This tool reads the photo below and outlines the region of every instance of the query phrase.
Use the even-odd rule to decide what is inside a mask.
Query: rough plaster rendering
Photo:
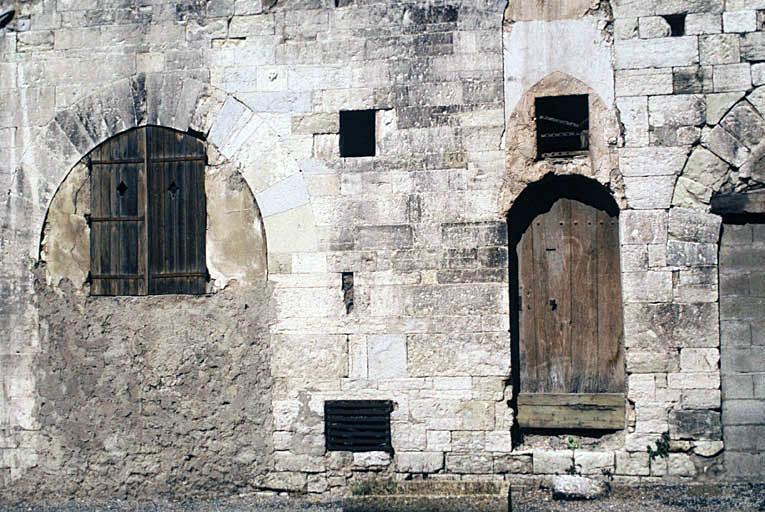
[[[344,492],[352,482],[369,478],[487,480],[534,484],[571,472],[616,484],[732,478],[762,479],[765,469],[762,435],[765,394],[756,320],[763,310],[762,271],[765,104],[765,4],[756,0],[469,1],[265,0],[152,1],[36,0],[0,3],[0,11],[15,9],[15,18],[0,33],[0,172],[5,199],[0,232],[2,250],[0,368],[0,490],[10,499],[85,497],[209,496],[262,489],[317,493]],[[618,255],[624,335],[618,339],[627,384],[616,393],[624,417],[617,428],[525,429],[518,422],[523,359],[517,352],[516,248],[507,233],[517,227],[522,194],[573,175],[583,188],[609,195],[618,211]],[[91,296],[90,153],[108,140],[145,125],[170,128],[204,142],[206,294],[201,295]],[[331,400],[390,400],[390,452],[327,451],[324,403]],[[574,154],[539,155],[538,97],[587,96],[587,129],[575,133],[588,143]],[[374,156],[341,157],[341,110],[373,111]],[[662,435],[670,437],[667,454],[649,455]],[[578,421],[559,403],[551,417]]]

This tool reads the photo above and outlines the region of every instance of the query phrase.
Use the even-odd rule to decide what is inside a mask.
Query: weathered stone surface
[[[721,394],[719,390],[684,390],[682,394],[681,402],[684,409],[719,409],[721,402]]]
[[[615,459],[616,463],[615,472],[618,475],[637,475],[644,476],[650,474],[648,453],[642,452],[633,453],[627,452],[616,452]]]
[[[404,335],[372,335],[367,337],[368,355],[368,375],[370,379],[386,379],[408,377],[406,340]]]
[[[353,464],[354,466],[366,468],[378,466],[386,466],[390,464],[392,459],[390,454],[386,452],[373,451],[371,452],[358,452],[353,454]]]
[[[505,337],[497,334],[492,335],[465,335],[459,336],[437,335],[407,335],[407,356],[410,376],[447,375],[455,376],[464,375],[506,375],[510,364],[510,354],[505,343]]]
[[[667,264],[671,266],[681,266],[688,267],[713,265],[717,263],[717,249],[716,244],[710,243],[699,243],[670,240],[667,244]]]
[[[287,377],[297,375],[309,375],[315,378],[322,377],[341,377],[347,375],[347,343],[344,335],[302,335],[281,335],[274,340],[273,349],[273,371],[275,376]],[[307,346],[311,346],[310,352],[302,349]]]
[[[703,97],[696,95],[679,95],[654,96],[649,97],[649,123],[651,127],[672,126],[680,126],[684,125],[695,126],[702,125],[705,120],[705,103]]]
[[[491,455],[485,454],[468,454],[446,453],[446,471],[453,473],[467,473],[474,474],[491,473],[493,469],[493,460]]]
[[[741,90],[745,90],[751,87],[751,73],[749,64],[726,64],[724,65],[718,65],[714,67],[713,83],[715,92],[720,92]]]
[[[699,212],[692,210],[681,208],[674,208],[670,210],[668,218],[668,233],[671,238],[676,240],[701,243],[715,243],[719,238],[721,224],[721,220],[719,216]]]
[[[708,210],[708,205],[712,196],[712,189],[704,185],[686,177],[680,176],[677,181],[672,200],[672,205],[692,209],[698,209],[704,211]]]
[[[505,455],[494,455],[494,473],[501,473],[526,474],[532,472],[532,456],[529,454],[520,454],[516,455],[510,454]]]
[[[724,12],[723,15],[723,30],[726,32],[738,33],[753,32],[757,29],[757,12],[754,10],[738,10],[740,11]]]
[[[728,93],[719,93],[706,95],[706,110],[707,122],[710,124],[717,124],[728,111],[732,105],[736,103],[743,96],[743,92],[732,92]]]
[[[720,123],[728,132],[751,149],[755,148],[760,142],[765,134],[765,121],[748,102],[739,102],[725,116]]]
[[[697,147],[691,154],[684,166],[682,176],[687,179],[695,182],[712,189],[718,189],[727,177],[729,169],[729,164],[711,152],[702,147]]]
[[[630,347],[638,347],[653,348],[658,343],[671,347],[716,347],[718,343],[717,327],[718,323],[718,316],[717,307],[713,304],[625,304],[625,346]]]
[[[631,208],[639,210],[648,209],[665,209],[669,207],[672,197],[676,180],[675,176],[652,176],[648,177],[625,177],[624,180],[626,197]]]
[[[737,166],[741,166],[749,157],[750,152],[746,146],[736,139],[719,125],[712,129],[705,128],[702,133],[702,145],[726,161]]]
[[[622,244],[662,244],[666,242],[667,238],[667,216],[666,212],[658,210],[652,211],[644,211],[626,210],[620,216],[620,239]]]
[[[724,448],[723,441],[698,441],[693,443],[694,447],[693,449],[694,453],[703,457],[712,457],[721,453]]]
[[[574,464],[581,474],[586,475],[595,474],[600,475],[613,472],[615,461],[613,452],[606,451],[600,452],[581,450],[574,450]]]
[[[557,475],[552,478],[553,495],[554,499],[563,500],[590,500],[605,497],[608,493],[608,487],[605,482],[579,476],[567,475]]]
[[[430,473],[438,471],[444,467],[444,454],[441,452],[398,452],[395,457],[397,470],[401,472],[418,473]]]
[[[615,89],[617,97],[626,96],[637,96],[661,94],[671,94],[673,91],[673,76],[671,70],[657,69],[631,69],[616,71],[615,78]]]
[[[658,68],[674,66],[686,66],[698,62],[699,55],[696,37],[675,37],[673,38],[664,38],[637,40],[616,41],[614,45],[617,69],[640,68]]]
[[[619,151],[620,168],[624,176],[644,176],[667,175],[676,175],[680,173],[686,161],[687,153],[687,148],[675,147],[666,148],[660,147],[645,147],[643,148],[625,148]]]
[[[691,411],[674,411],[670,412],[670,436],[674,439],[690,439],[719,440],[722,434],[720,416],[719,412],[704,410],[693,410]]]
[[[568,450],[554,451],[549,451],[535,450],[532,455],[533,467],[534,474],[559,474],[566,473],[573,465],[573,451]]]
[[[739,48],[740,36],[731,34],[717,34],[704,36],[699,38],[700,50],[700,64],[705,65],[736,64],[740,62],[740,53]]]

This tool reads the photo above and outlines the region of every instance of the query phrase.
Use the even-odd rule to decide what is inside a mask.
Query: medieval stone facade
[[[6,497],[205,495],[269,489],[319,493],[344,491],[355,481],[378,477],[501,480],[531,484],[571,472],[624,484],[692,479],[761,478],[765,470],[764,262],[765,4],[762,0],[509,0],[193,0],[20,0],[0,5],[16,15],[0,33],[0,173],[5,201],[1,219],[0,488]],[[116,219],[99,212],[98,165],[137,166],[145,180],[153,179],[151,157],[101,160],[93,150],[147,125],[163,127],[204,142],[204,208],[205,294],[94,294],[96,279],[136,279],[98,273],[94,263],[125,249],[120,238],[106,251],[93,226]],[[529,268],[520,238],[560,197],[607,213],[591,237],[600,245],[577,256],[548,244]],[[389,449],[369,451],[328,450],[325,404],[335,400],[382,400],[391,405]],[[553,120],[565,128],[544,132],[541,98],[579,98],[583,119]],[[346,112],[363,112],[374,143],[357,157],[349,148],[359,131]],[[542,275],[559,264],[566,269],[565,285]],[[615,251],[617,266],[600,265],[599,251]],[[563,141],[559,151],[543,150],[544,135]],[[617,282],[602,293],[586,286],[598,279]],[[590,328],[597,351],[575,343]],[[561,393],[559,365],[574,387]],[[127,218],[150,229],[148,213]],[[565,221],[567,241],[584,239]],[[551,406],[528,391],[555,396]],[[150,279],[150,257],[137,264]],[[540,295],[560,284],[566,295]],[[550,318],[565,334],[550,336]],[[620,378],[599,385],[605,371]],[[559,338],[572,343],[561,356]]]

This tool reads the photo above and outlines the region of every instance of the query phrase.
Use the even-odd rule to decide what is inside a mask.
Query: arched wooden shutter
[[[123,134],[101,145],[91,153],[89,161],[91,176],[91,295],[132,295],[176,293],[201,294],[205,292],[207,274],[205,260],[206,207],[204,188],[205,153],[203,144],[195,138],[176,131],[158,127],[143,127]]]
[[[561,198],[554,203],[549,211],[535,217],[517,245],[520,301],[519,305],[520,391],[518,398],[518,422],[523,428],[624,428],[624,381],[621,296],[619,258],[618,219],[601,210],[572,199]]]

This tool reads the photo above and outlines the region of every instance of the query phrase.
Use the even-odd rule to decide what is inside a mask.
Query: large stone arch
[[[703,130],[700,145],[695,147],[686,161],[674,189],[672,205],[708,212],[712,209],[713,200],[716,196],[738,194],[765,188],[765,169],[762,164],[765,157],[765,86],[760,86],[745,96],[741,93],[730,93],[720,98],[713,108],[707,107],[707,125]]]
[[[504,144],[507,149],[506,174],[500,195],[499,211],[504,215],[509,212],[514,202],[528,185],[538,181],[547,175],[579,175],[593,179],[612,191],[617,204],[623,209],[626,204],[623,188],[623,180],[618,168],[618,155],[616,149],[619,133],[618,122],[616,116],[594,89],[578,79],[561,72],[552,72],[526,91],[518,101],[513,112],[508,117]],[[538,159],[536,147],[536,130],[534,114],[534,101],[536,97],[566,95],[585,95],[589,96],[590,126],[590,153],[587,157]]]
[[[41,236],[30,238],[25,252],[36,264],[34,309],[37,325],[29,331],[28,352],[14,358],[6,384],[23,392],[15,403],[9,426],[19,431],[6,441],[13,443],[8,495],[56,496],[165,494],[181,488],[189,464],[200,480],[192,485],[198,494],[215,493],[222,484],[233,491],[257,488],[272,462],[272,412],[269,328],[278,313],[272,284],[262,278],[247,282],[230,269],[222,272],[220,292],[207,296],[89,297],[69,279],[49,280],[44,238],[46,226],[54,223],[50,211],[67,211],[56,204],[67,187],[77,186],[84,173],[80,161],[99,144],[127,130],[149,125],[168,127],[206,140],[209,172],[220,175],[221,188],[239,180],[246,184],[232,188],[258,208],[266,241],[268,261],[282,253],[317,249],[312,208],[303,172],[322,172],[323,168],[297,143],[285,139],[291,127],[269,114],[255,112],[238,99],[199,81],[138,74],[98,90],[59,112],[40,129],[22,157],[18,172],[26,178],[24,199],[33,207],[28,222]],[[175,455],[160,457],[150,449],[151,423],[160,424]],[[192,440],[194,432],[218,432],[230,439],[225,445]],[[153,471],[139,483],[129,475],[142,473],[147,463]],[[97,475],[84,473],[86,467],[98,467]],[[87,449],[81,449],[82,435],[89,436]]]
[[[153,75],[137,75],[96,91],[69,107],[58,112],[48,124],[41,128],[34,142],[22,157],[22,168],[30,179],[31,199],[36,208],[31,221],[42,234],[45,217],[56,192],[79,161],[100,143],[123,131],[145,125],[158,125],[197,135],[206,140],[210,165],[227,166],[240,172],[255,197],[262,216],[269,252],[287,252],[298,245],[305,252],[316,248],[316,239],[309,195],[301,167],[309,169],[317,164],[308,158],[303,159],[283,143],[284,129],[265,114],[255,112],[234,96],[228,95],[216,88],[193,79],[179,81],[173,78],[158,78]],[[40,248],[36,243],[29,247],[29,255],[38,260]]]

